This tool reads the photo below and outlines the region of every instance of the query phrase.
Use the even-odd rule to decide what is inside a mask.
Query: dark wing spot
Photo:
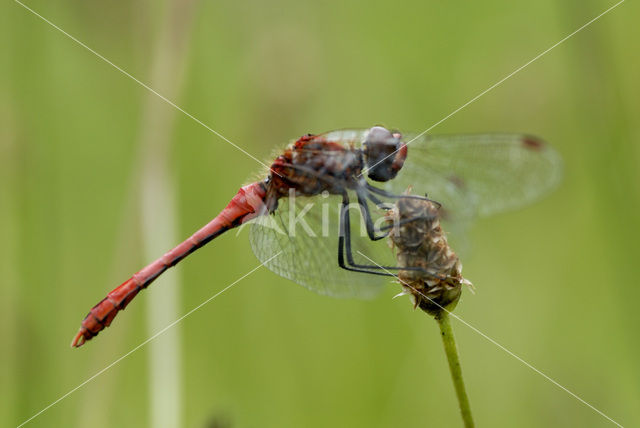
[[[544,146],[544,145],[543,141],[536,137],[532,136],[524,136],[522,140],[523,145],[528,148],[534,150],[541,150]]]
[[[452,175],[448,177],[448,180],[453,184],[459,189],[463,189],[465,187],[465,183],[463,179],[459,176],[455,175]]]

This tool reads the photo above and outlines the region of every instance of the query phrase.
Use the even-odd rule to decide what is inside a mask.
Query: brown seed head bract
[[[398,266],[420,268],[422,270],[400,270],[398,277],[405,293],[413,295],[414,307],[419,307],[426,312],[435,316],[444,308],[452,310],[460,298],[462,285],[472,285],[462,277],[462,266],[458,257],[449,246],[446,236],[440,225],[438,204],[425,199],[407,198],[400,198],[395,205],[387,214],[387,219],[393,226],[389,235],[392,245],[396,248]]]

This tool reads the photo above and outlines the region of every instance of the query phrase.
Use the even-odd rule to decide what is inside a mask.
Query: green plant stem
[[[434,317],[439,325],[444,347],[456,393],[463,421],[466,428],[474,427],[469,401],[465,388],[456,344],[452,329],[449,316],[447,312],[444,310]]]

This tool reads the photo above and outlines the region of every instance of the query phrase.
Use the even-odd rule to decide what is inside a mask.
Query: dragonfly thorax
[[[361,173],[364,166],[363,153],[361,149],[350,146],[337,141],[330,141],[321,136],[305,135],[284,151],[273,163],[270,168],[269,185],[271,193],[279,197],[288,196],[290,190],[294,190],[296,195],[303,196],[312,196],[320,194],[326,191],[330,194],[342,195],[347,189],[354,188],[357,182],[357,178]]]

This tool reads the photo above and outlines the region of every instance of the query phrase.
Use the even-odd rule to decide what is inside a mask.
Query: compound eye
[[[380,126],[375,126],[370,129],[366,139],[365,143],[383,143],[393,139],[393,136],[391,132],[385,128]]]
[[[399,159],[397,151],[401,148],[401,143],[399,137],[385,128],[377,126],[370,129],[365,142],[365,147],[366,165],[368,169],[368,175],[371,180],[383,182],[387,181],[395,177],[403,162],[406,155],[406,149]]]

